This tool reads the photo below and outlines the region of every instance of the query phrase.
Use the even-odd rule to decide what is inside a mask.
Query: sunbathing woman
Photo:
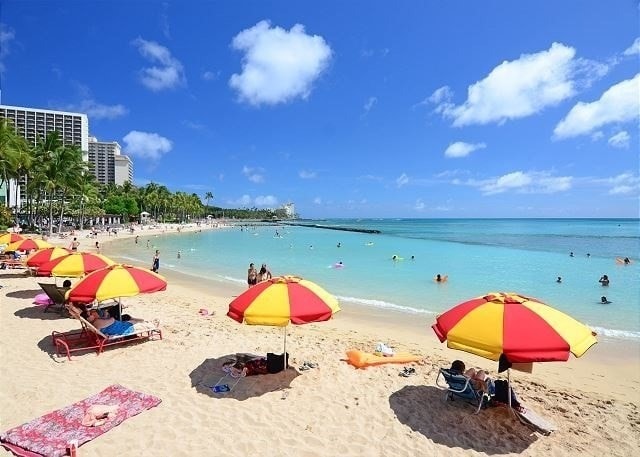
[[[151,323],[140,319],[135,319],[133,318],[126,322],[117,320],[111,317],[107,318],[101,318],[96,310],[93,309],[88,311],[84,311],[82,314],[90,323],[104,334],[108,336],[121,335],[131,335],[142,332],[154,330],[158,328],[158,322]]]

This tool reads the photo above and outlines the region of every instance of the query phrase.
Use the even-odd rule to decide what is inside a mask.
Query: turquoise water
[[[161,271],[171,269],[217,281],[245,284],[248,264],[253,261],[257,267],[266,262],[274,275],[295,274],[313,280],[338,297],[341,301],[394,309],[424,315],[425,327],[432,322],[435,315],[464,300],[493,291],[510,291],[537,298],[569,314],[592,327],[603,337],[640,340],[640,288],[638,255],[640,251],[639,221],[626,219],[401,219],[309,221],[317,224],[381,230],[382,234],[368,234],[292,226],[233,227],[217,230],[149,238],[151,247],[147,250],[143,231],[138,246],[129,241],[118,248],[122,256],[140,262],[151,262],[153,247],[161,250]],[[615,257],[631,257],[635,262],[628,266],[616,263]],[[610,287],[602,287],[597,281],[604,273],[610,277]],[[433,279],[437,273],[448,275],[447,283],[436,283]],[[603,294],[613,303],[607,305],[599,304]],[[392,255],[397,255],[401,260],[393,262]],[[340,260],[345,267],[334,267]],[[556,283],[557,276],[562,276],[562,283]]]

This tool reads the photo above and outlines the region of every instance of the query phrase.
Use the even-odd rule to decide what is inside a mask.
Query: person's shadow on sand
[[[212,389],[226,374],[222,369],[223,364],[231,359],[235,358],[235,354],[230,354],[215,359],[211,358],[205,360],[189,374],[191,381],[191,386],[195,388],[197,392],[207,395],[214,398],[232,398],[241,401],[260,396],[266,393],[290,388],[291,381],[301,374],[292,367],[278,373],[249,376],[240,379],[236,386],[227,392],[216,393]],[[229,376],[219,383],[232,386],[238,380]],[[283,397],[287,397],[285,393]]]
[[[44,312],[44,307],[34,305],[29,307],[14,311],[14,316],[21,318],[33,319],[48,320],[55,320],[64,319],[68,317],[62,315],[58,312],[48,311],[50,312]]]
[[[446,401],[444,391],[434,386],[406,386],[389,396],[390,406],[399,421],[434,442],[453,448],[458,447],[488,454],[520,454],[539,438],[532,431],[518,422],[516,418],[512,417],[506,408],[499,407],[484,409],[478,414],[473,414],[474,407],[462,400]]]

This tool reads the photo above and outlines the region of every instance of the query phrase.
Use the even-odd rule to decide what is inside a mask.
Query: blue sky
[[[639,190],[640,35],[638,1],[603,1],[336,1],[309,2],[239,1],[2,1],[0,8],[0,69],[3,104],[87,112],[91,134],[103,141],[118,141],[134,162],[135,185],[154,181],[173,190],[215,194],[214,204],[225,207],[276,207],[291,200],[301,217],[638,217]]]

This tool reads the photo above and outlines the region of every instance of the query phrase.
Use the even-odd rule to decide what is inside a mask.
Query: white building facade
[[[67,145],[77,145],[82,150],[83,160],[88,161],[88,151],[89,129],[87,114],[34,108],[0,105],[0,118],[12,120],[16,133],[25,138],[29,144],[35,145],[38,138],[45,139],[50,132],[57,131],[62,142]],[[9,206],[18,208],[22,206],[21,186],[25,183],[10,182],[5,191],[5,197],[9,202]]]
[[[121,185],[125,182],[133,183],[133,164],[129,157],[121,155],[121,148],[118,142],[103,142],[99,141],[94,137],[89,137],[88,150],[88,161],[93,164],[94,173],[99,184],[107,184],[111,183]]]

